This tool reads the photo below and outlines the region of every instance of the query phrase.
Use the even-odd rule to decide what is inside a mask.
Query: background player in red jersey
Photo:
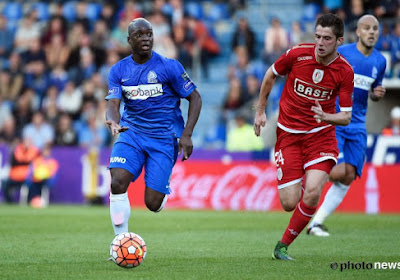
[[[295,210],[281,240],[277,244],[273,253],[273,259],[292,260],[287,251],[288,247],[306,226],[315,212],[322,189],[328,178],[328,174],[337,161],[338,152],[334,125],[348,125],[351,118],[353,83],[354,75],[351,65],[337,52],[337,48],[343,41],[344,26],[343,22],[338,16],[331,14],[324,14],[317,19],[315,27],[315,44],[303,44],[295,46],[287,51],[267,70],[262,83],[254,124],[255,135],[259,136],[261,128],[266,122],[265,108],[268,96],[278,75],[288,75],[282,94],[280,102],[276,144],[275,149],[275,161],[277,166],[278,186],[281,203],[284,210],[289,211]],[[340,112],[336,114],[335,103],[337,95],[339,98]],[[304,174],[305,178],[303,193],[301,186]]]

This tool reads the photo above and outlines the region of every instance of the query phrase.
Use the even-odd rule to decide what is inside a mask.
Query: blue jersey
[[[134,131],[140,133],[156,137],[169,136],[173,134],[177,137],[181,136],[184,126],[184,122],[180,108],[180,99],[185,98],[197,87],[191,80],[181,64],[177,60],[166,58],[153,51],[152,56],[146,63],[139,64],[134,61],[131,56],[126,57],[113,65],[110,71],[108,80],[109,86],[109,90],[106,99],[123,99],[125,105],[121,120],[121,126],[127,126]]]
[[[357,48],[355,43],[342,46],[338,48],[338,52],[346,58],[353,68],[354,72],[354,86],[353,105],[351,122],[346,128],[365,128],[366,115],[368,103],[369,91],[382,84],[382,79],[383,79],[386,67],[386,59],[375,48],[369,56],[364,56]],[[340,108],[337,101],[336,111],[339,112]]]

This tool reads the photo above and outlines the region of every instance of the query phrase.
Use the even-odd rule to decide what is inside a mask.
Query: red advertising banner
[[[220,161],[200,160],[190,161],[178,162],[174,168],[171,180],[171,188],[173,192],[168,199],[166,208],[197,209],[232,210],[248,210],[257,211],[282,210],[276,185],[276,167],[269,162],[255,161],[241,161],[225,164]],[[396,179],[400,173],[400,164],[393,165],[375,166],[368,163],[364,168],[363,176],[352,184],[348,193],[337,211],[352,212],[379,213],[400,213],[400,204],[398,200],[400,196],[400,184]],[[129,195],[132,206],[137,207],[144,207],[144,180],[142,175],[129,189]],[[326,183],[322,196],[324,196],[331,183]]]

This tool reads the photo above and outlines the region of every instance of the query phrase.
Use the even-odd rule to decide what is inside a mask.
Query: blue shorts
[[[353,165],[356,169],[358,177],[361,177],[362,170],[366,159],[367,134],[365,129],[361,129],[344,127],[336,127],[336,136],[338,143],[339,153],[338,160],[338,164],[344,162]]]
[[[133,174],[133,182],[139,177],[144,166],[145,174],[145,182],[146,186],[161,193],[167,194],[171,193],[170,186],[170,180],[173,167],[177,159],[178,153],[178,144],[177,139],[173,136],[162,138],[155,138],[136,133],[130,129],[121,133],[114,145],[111,154],[109,168],[121,168],[126,170]]]

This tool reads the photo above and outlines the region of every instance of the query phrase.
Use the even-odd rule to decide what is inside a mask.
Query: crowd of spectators
[[[190,71],[195,60],[199,60],[204,78],[208,77],[208,61],[220,53],[220,47],[207,25],[194,12],[188,13],[182,0],[168,0],[140,1],[128,0],[127,1],[67,2],[7,2],[1,4],[0,26],[0,143],[15,144],[25,137],[34,137],[36,144],[39,148],[49,144],[105,147],[111,144],[112,138],[104,123],[108,75],[111,66],[131,52],[130,47],[127,42],[127,26],[136,17],[145,17],[153,24],[154,38],[154,50],[165,56],[178,59]],[[239,2],[231,0],[230,8],[235,10]]]

